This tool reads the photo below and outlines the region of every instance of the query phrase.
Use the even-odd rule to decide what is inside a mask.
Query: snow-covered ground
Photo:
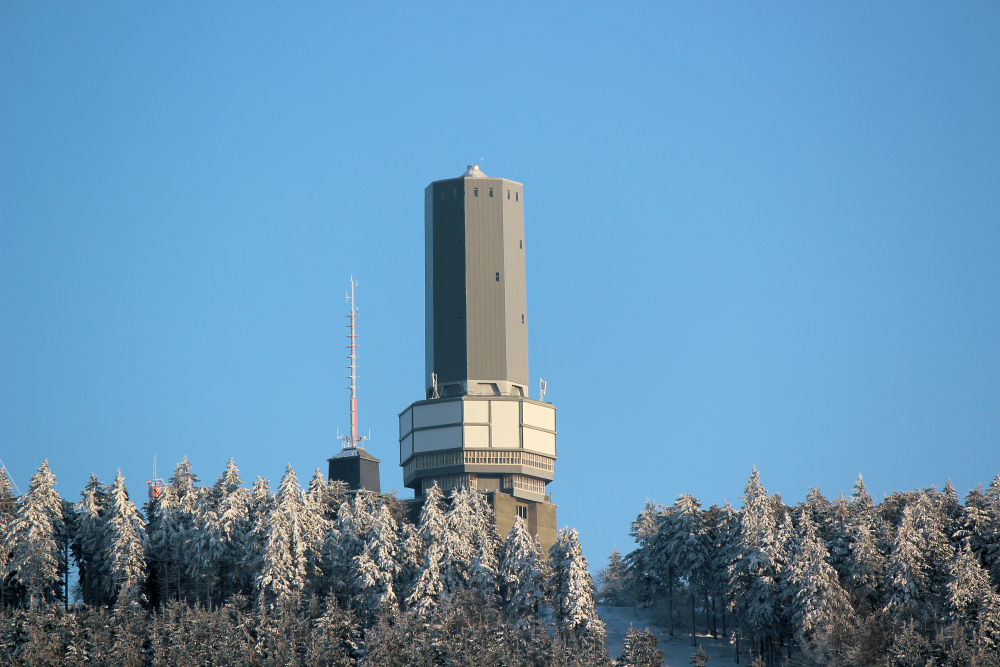
[[[660,643],[658,648],[666,653],[663,664],[666,667],[686,667],[690,664],[691,656],[699,651],[697,647],[691,647],[691,636],[676,634],[672,637],[668,635],[668,630],[660,616],[655,610],[635,610],[631,607],[612,607],[600,605],[597,610],[607,629],[607,643],[610,656],[616,660],[619,656],[624,638],[630,627],[634,627],[641,631],[647,629],[656,635]],[[734,665],[734,648],[730,642],[722,638],[714,639],[710,636],[697,634],[698,647],[704,647],[706,654],[710,656],[709,665]]]

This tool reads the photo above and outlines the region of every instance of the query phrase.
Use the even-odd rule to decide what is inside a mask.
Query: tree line
[[[0,476],[0,664],[135,665],[200,664],[281,665],[469,665],[482,663],[517,665],[607,665],[604,627],[594,608],[594,588],[575,530],[563,528],[547,555],[519,517],[505,539],[497,534],[492,510],[484,493],[459,489],[445,496],[436,486],[429,490],[416,525],[406,521],[406,505],[392,495],[348,491],[342,482],[326,480],[318,469],[304,490],[289,465],[274,493],[262,477],[246,489],[232,460],[212,486],[202,485],[185,457],[160,493],[140,510],[130,499],[120,472],[110,486],[91,476],[77,504],[61,499],[46,461],[32,477],[27,493],[17,498],[4,472]],[[71,565],[79,574],[71,583]]]
[[[608,604],[664,607],[672,635],[682,623],[696,645],[696,631],[732,639],[737,659],[763,664],[914,667],[1000,665],[1000,474],[986,490],[975,488],[961,502],[949,481],[944,488],[892,493],[876,504],[859,476],[851,496],[830,501],[815,488],[796,506],[785,505],[778,494],[768,495],[755,468],[746,486],[741,508],[713,505],[705,510],[692,495],[681,494],[671,507],[648,503],[630,527],[637,547],[623,558],[616,548],[599,577],[599,599]]]

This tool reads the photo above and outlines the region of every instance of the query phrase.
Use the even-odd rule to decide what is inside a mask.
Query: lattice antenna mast
[[[355,448],[367,438],[363,436],[358,436],[357,429],[357,357],[357,341],[356,326],[357,311],[355,301],[355,289],[358,285],[351,275],[350,290],[346,295],[346,302],[350,304],[349,322],[348,326],[349,330],[349,355],[350,365],[346,368],[350,370],[349,380],[350,400],[350,434],[338,436],[344,441],[343,449]]]

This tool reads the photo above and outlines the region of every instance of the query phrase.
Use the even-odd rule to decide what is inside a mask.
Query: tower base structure
[[[369,454],[362,447],[347,447],[334,456],[328,459],[329,467],[328,479],[346,482],[349,491],[366,490],[381,493],[379,468],[380,460]]]
[[[412,512],[418,513],[428,489],[435,484],[447,495],[458,488],[476,489],[486,492],[495,513],[498,533],[503,538],[513,526],[516,517],[521,516],[532,535],[536,535],[546,555],[556,536],[556,508],[545,488],[553,478],[556,455],[556,406],[521,396],[463,395],[415,402],[400,414],[400,464],[403,469],[404,486],[413,489],[416,496],[411,504]]]

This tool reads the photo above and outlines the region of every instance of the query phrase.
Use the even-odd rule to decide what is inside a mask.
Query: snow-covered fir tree
[[[488,502],[486,494],[480,491],[471,491],[469,500],[472,508],[471,519],[471,537],[472,557],[469,567],[469,578],[471,587],[488,603],[494,603],[498,601],[499,587],[498,575],[499,569],[499,554],[502,544],[497,534],[494,513]]]
[[[655,635],[647,629],[643,632],[630,627],[623,641],[622,650],[616,663],[618,667],[661,667],[664,657],[664,652],[658,649],[658,641]]]
[[[625,606],[629,605],[628,586],[628,574],[627,567],[616,545],[608,558],[608,565],[600,571],[597,594],[598,598],[603,604],[614,606]]]
[[[351,572],[356,592],[354,599],[355,607],[367,618],[381,611],[394,611],[398,606],[398,597],[394,587],[401,568],[399,560],[397,526],[388,508],[384,503],[380,503],[373,512],[372,523],[368,538],[361,553],[354,557]]]
[[[665,550],[670,541],[669,529],[665,527],[669,513],[666,508],[658,507],[647,498],[644,508],[630,527],[630,535],[637,544],[637,548],[628,554],[625,559],[631,573],[632,587],[638,602],[649,602],[658,598],[661,592],[669,591],[671,606],[673,577],[669,575],[669,554]],[[671,609],[671,624],[673,617]]]
[[[748,635],[759,643],[775,636],[779,618],[777,603],[778,556],[777,551],[777,527],[774,514],[774,504],[759,480],[759,472],[754,468],[745,490],[744,505],[740,513],[739,536],[730,568],[729,596],[742,633]]]
[[[211,606],[212,594],[218,586],[218,574],[226,548],[222,535],[216,501],[208,489],[200,489],[194,507],[191,527],[186,539],[184,548],[186,568],[185,572],[192,582],[194,597],[197,601],[204,599],[207,606]]]
[[[442,596],[447,593],[442,577],[442,564],[445,558],[443,536],[447,530],[447,521],[443,507],[443,495],[436,483],[427,491],[418,523],[417,533],[424,543],[424,559],[415,575],[406,599],[406,607],[415,611],[419,615],[425,615],[435,607]]]
[[[880,608],[884,588],[885,578],[886,559],[878,545],[878,530],[875,513],[864,505],[855,514],[849,529],[851,534],[850,549],[847,559],[847,573],[846,582],[851,592],[854,605],[866,613]]]
[[[595,607],[594,586],[579,541],[579,536],[575,529],[564,528],[559,531],[556,541],[550,549],[549,565],[551,572],[552,608],[557,627],[566,641],[572,640],[592,649],[604,646],[606,635],[604,623],[599,618]]]
[[[965,625],[971,625],[976,623],[992,592],[988,573],[982,569],[967,542],[957,552],[950,566],[949,579],[947,586],[950,617]]]
[[[41,604],[52,599],[60,583],[59,568],[62,555],[56,541],[56,535],[62,514],[62,502],[54,488],[56,482],[46,459],[31,478],[28,491],[19,500],[15,516],[8,526],[5,543],[10,550],[10,554],[5,575],[9,575],[14,582],[24,586],[27,592],[29,605]]]
[[[9,574],[8,566],[13,548],[13,536],[8,534],[15,517],[16,509],[16,497],[13,491],[13,485],[8,477],[5,469],[0,466],[0,609],[5,607],[9,598],[8,585]]]
[[[674,504],[669,520],[671,531],[668,548],[669,558],[669,565],[675,575],[685,580],[687,584],[692,614],[691,641],[694,646],[696,641],[694,617],[695,599],[698,594],[706,590],[707,572],[709,565],[709,544],[699,501],[689,494],[680,494]]]
[[[914,505],[905,507],[902,520],[897,530],[891,554],[888,560],[886,571],[887,611],[891,614],[906,618],[918,612],[925,601],[926,586],[920,538],[915,526],[914,513]]]
[[[505,540],[499,574],[502,597],[507,618],[518,624],[538,618],[544,602],[546,578],[545,565],[542,560],[537,542],[529,533],[521,517],[516,517],[512,528]]]
[[[107,547],[104,559],[108,566],[111,589],[111,597],[123,604],[137,605],[145,601],[143,590],[146,578],[145,547],[145,525],[134,504],[130,502],[121,472],[119,470],[109,490],[106,521],[107,537],[106,543]]]
[[[239,591],[248,589],[253,574],[250,568],[249,545],[251,527],[249,515],[250,509],[250,493],[241,486],[243,482],[234,462],[231,458],[226,469],[214,487],[216,522],[215,531],[218,536],[220,549],[215,568],[212,574],[216,586],[220,592],[223,601]]]
[[[308,577],[321,574],[318,570],[323,532],[323,527],[316,516],[310,516],[300,487],[294,472],[289,464],[280,483],[274,506],[266,520],[266,545],[264,550],[262,567],[256,579],[256,590],[258,602],[262,608],[270,609],[289,597],[306,589]]]
[[[102,605],[104,600],[104,591],[110,589],[107,565],[104,561],[106,550],[106,527],[103,515],[106,504],[106,494],[101,484],[92,473],[90,479],[81,494],[82,497],[76,508],[77,517],[76,532],[73,538],[72,548],[78,571],[78,596],[84,603],[92,605]]]
[[[785,600],[790,604],[793,631],[797,638],[804,641],[811,640],[816,633],[830,627],[835,619],[846,614],[849,607],[846,591],[840,586],[836,570],[827,562],[829,555],[826,547],[818,532],[810,514],[804,510],[801,515],[788,570]]]

